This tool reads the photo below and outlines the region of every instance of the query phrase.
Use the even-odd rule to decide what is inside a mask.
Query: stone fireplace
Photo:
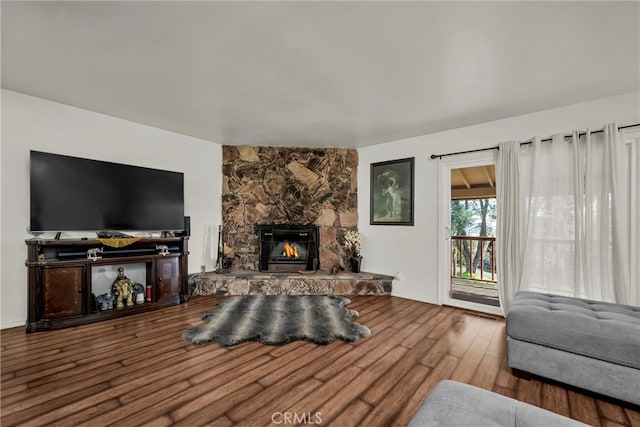
[[[336,264],[344,265],[344,253],[341,244],[344,234],[350,230],[357,230],[357,173],[358,159],[357,150],[340,148],[302,148],[280,147],[223,146],[223,208],[222,217],[226,245],[234,250],[235,256],[232,266],[233,271],[250,270],[275,271],[263,265],[261,259],[264,248],[260,241],[260,225],[315,226],[317,239],[316,269],[313,265],[304,264],[305,268],[290,259],[281,260],[281,264],[290,264],[284,271],[313,269],[330,270]]]
[[[306,148],[273,147],[223,146],[223,223],[226,245],[236,251],[231,272],[222,275],[214,272],[193,275],[189,285],[191,295],[391,295],[393,277],[376,273],[339,271],[335,275],[330,271],[336,263],[344,266],[345,256],[341,243],[346,232],[357,229],[357,174],[358,158],[356,150],[335,148],[316,149]]]

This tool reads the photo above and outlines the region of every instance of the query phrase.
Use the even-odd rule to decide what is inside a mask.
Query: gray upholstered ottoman
[[[506,316],[508,361],[511,368],[547,378],[638,405],[640,404],[640,308],[635,307],[532,292],[518,292]]]
[[[568,426],[586,426],[579,422],[523,402],[476,387],[461,383],[447,380],[439,383],[425,400],[409,424],[410,427],[427,426],[513,426],[524,427],[555,426],[559,427]]]

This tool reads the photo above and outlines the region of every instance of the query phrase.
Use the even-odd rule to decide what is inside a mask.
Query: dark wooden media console
[[[28,252],[26,263],[28,270],[28,317],[26,327],[27,332],[44,331],[80,325],[148,311],[178,304],[188,300],[187,276],[188,272],[188,236],[165,238],[145,238],[120,248],[109,247],[96,239],[26,240]],[[132,264],[144,264],[146,272],[146,283],[141,283],[145,288],[150,287],[144,303],[118,309],[100,310],[97,303],[92,280],[92,268],[97,266],[106,267],[112,266],[115,273],[118,267],[125,267]],[[99,259],[89,259],[87,250],[97,249],[95,256]]]

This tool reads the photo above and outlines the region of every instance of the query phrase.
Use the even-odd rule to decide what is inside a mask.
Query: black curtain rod
[[[499,150],[499,146],[490,147],[457,152],[442,154],[433,154],[429,157],[432,159],[441,159],[439,158],[455,155],[486,151],[495,150]],[[640,122],[635,124],[627,125],[618,127],[618,130],[640,126]],[[533,140],[528,140],[519,144],[522,145],[528,145],[532,144]],[[552,138],[541,139],[541,142],[548,142],[552,141]],[[604,132],[604,129],[601,129],[590,132],[593,133],[600,133]],[[578,134],[579,137],[586,135],[585,131]],[[573,135],[564,135],[565,139]]]

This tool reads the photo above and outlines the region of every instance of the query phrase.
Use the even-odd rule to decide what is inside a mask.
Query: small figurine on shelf
[[[145,303],[145,297],[144,293],[138,293],[136,296],[136,304],[140,305]]]
[[[87,259],[93,261],[95,261],[102,258],[102,257],[97,254],[103,252],[103,248],[99,247],[101,248],[92,248],[88,250],[87,251]]]
[[[145,290],[146,292],[145,286],[139,283],[135,283],[133,286],[133,292],[135,303],[139,305],[145,303]]]
[[[96,299],[97,304],[100,311],[111,310],[113,309],[113,304],[115,300],[115,296],[112,294],[110,290],[107,293],[97,296]]]
[[[114,282],[112,286],[112,290],[116,297],[116,308],[119,310],[124,308],[125,304],[129,307],[134,305],[133,299],[133,295],[134,291],[133,282],[124,275],[124,270],[121,266],[118,269],[118,276]]]

